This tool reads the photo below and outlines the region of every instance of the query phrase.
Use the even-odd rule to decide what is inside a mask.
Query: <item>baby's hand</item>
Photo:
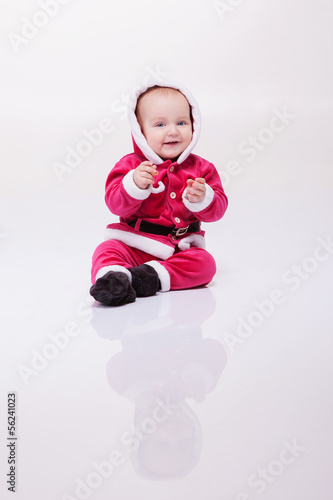
[[[149,186],[154,184],[154,175],[158,174],[156,167],[152,162],[148,161],[143,161],[134,171],[133,179],[136,185],[141,189],[147,189]]]
[[[187,188],[186,195],[187,199],[191,202],[199,202],[203,200],[205,194],[206,188],[205,183],[206,185],[206,182],[204,178],[196,178],[195,180],[191,179],[187,179]]]

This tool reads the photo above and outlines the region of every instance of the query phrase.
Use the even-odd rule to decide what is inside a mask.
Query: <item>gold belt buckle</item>
[[[178,228],[174,234],[176,236],[181,236],[186,233],[189,227],[189,225],[185,228]]]

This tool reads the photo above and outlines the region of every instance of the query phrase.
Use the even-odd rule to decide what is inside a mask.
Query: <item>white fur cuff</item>
[[[203,236],[198,234],[192,234],[182,239],[181,240],[178,244],[179,249],[183,251],[188,249],[193,246],[205,249],[206,245],[205,244],[205,240]]]
[[[151,184],[147,189],[142,189],[137,186],[134,181],[133,177],[134,173],[134,169],[132,169],[125,175],[122,182],[125,190],[132,198],[139,200],[144,200],[148,198],[151,193],[152,188]]]
[[[171,286],[170,281],[170,276],[168,272],[164,266],[157,261],[150,261],[144,263],[154,268],[158,275],[161,285],[161,292],[165,292],[169,291]]]
[[[198,202],[191,202],[186,198],[187,190],[186,188],[184,192],[183,193],[183,197],[182,195],[184,205],[192,212],[199,212],[205,209],[210,205],[213,200],[214,196],[214,191],[207,183],[204,197],[202,201]]]
[[[122,266],[118,265],[109,265],[111,266],[106,266],[100,269],[99,270],[96,275],[96,280],[102,277],[110,271],[121,272],[125,273],[127,275],[130,282],[131,284],[132,280],[132,276],[129,270],[126,268]]]

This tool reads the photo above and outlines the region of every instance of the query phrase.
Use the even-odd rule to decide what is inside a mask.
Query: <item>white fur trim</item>
[[[139,234],[132,232],[124,231],[119,229],[107,228],[105,235],[105,240],[112,240],[112,239],[120,241],[128,245],[148,253],[164,260],[173,255],[174,251],[173,247],[161,242],[148,237],[143,236]]]
[[[158,186],[159,187],[155,188],[153,186],[151,190],[153,194],[155,193],[159,193],[164,191],[165,190],[165,186],[163,182],[161,181],[158,182]]]
[[[205,248],[206,247],[205,242],[205,240],[203,236],[198,234],[192,234],[182,239],[178,244],[179,249],[182,250],[186,250],[190,248],[192,246],[201,248]]]
[[[110,271],[121,272],[125,273],[127,275],[130,282],[131,284],[132,280],[132,276],[129,270],[126,268],[122,266],[118,265],[112,265],[103,267],[101,269],[100,268],[96,275],[96,281],[100,278],[106,274]]]
[[[133,139],[144,155],[147,159],[157,165],[163,163],[164,160],[155,153],[148,144],[142,132],[135,113],[138,97],[149,88],[154,86],[167,87],[173,88],[179,90],[187,99],[191,107],[193,122],[193,131],[192,140],[188,147],[182,152],[177,161],[178,164],[182,163],[190,154],[198,141],[201,128],[201,114],[197,102],[189,91],[181,84],[177,82],[164,80],[162,81],[153,81],[148,84],[144,84],[140,87],[136,87],[129,98],[128,107],[128,117]]]
[[[123,183],[124,188],[129,195],[133,198],[139,200],[144,200],[148,198],[151,193],[152,189],[150,184],[147,189],[142,189],[138,187],[135,183],[133,178],[134,174],[134,169],[132,169],[125,175],[122,181]]]
[[[210,205],[213,200],[214,196],[214,191],[207,183],[204,197],[202,201],[198,202],[191,202],[187,199],[186,194],[187,196],[187,187],[184,192],[182,196],[184,205],[192,212],[199,212],[205,209]]]
[[[170,276],[167,270],[166,269],[160,262],[156,261],[150,261],[144,263],[154,268],[158,275],[161,285],[161,292],[166,292],[170,290]]]

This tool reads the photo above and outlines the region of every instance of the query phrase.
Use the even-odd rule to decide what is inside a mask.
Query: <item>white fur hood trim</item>
[[[193,130],[192,141],[179,157],[177,161],[178,164],[182,163],[190,154],[194,148],[199,138],[201,127],[201,114],[197,103],[191,93],[182,85],[174,81],[155,81],[135,88],[129,99],[128,106],[128,117],[134,142],[139,148],[147,159],[157,165],[165,162],[150,147],[141,131],[135,112],[137,101],[140,95],[148,89],[156,85],[162,87],[169,87],[180,91],[187,99],[191,107],[193,122]]]

